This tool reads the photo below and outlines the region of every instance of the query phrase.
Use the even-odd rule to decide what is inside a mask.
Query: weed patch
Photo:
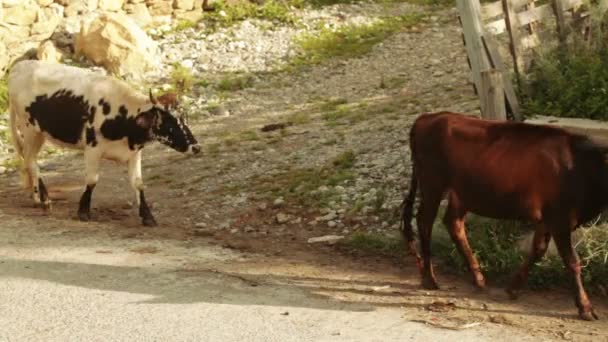
[[[223,91],[236,91],[245,89],[250,87],[253,85],[254,79],[253,75],[246,74],[244,75],[230,75],[223,77],[220,81],[217,86],[218,90]]]
[[[0,114],[4,113],[8,108],[8,79],[6,75],[5,77],[1,78],[0,81]]]
[[[470,215],[466,222],[467,233],[469,242],[474,253],[478,259],[484,273],[489,279],[505,284],[509,281],[511,276],[521,265],[527,256],[530,246],[523,246],[526,252],[522,252],[516,244],[525,234],[534,228],[530,225],[523,225],[519,222],[496,220]],[[583,270],[583,281],[591,290],[608,284],[608,232],[605,227],[596,226],[577,230],[578,240],[575,247],[580,257]],[[528,281],[528,287],[536,289],[542,289],[568,286],[570,282],[570,277],[559,256],[547,256],[531,268]],[[446,272],[469,273],[465,262],[451,240],[443,224],[437,222],[433,234],[432,250],[443,262],[442,271]]]
[[[419,22],[423,19],[423,15],[415,13],[397,17],[389,17],[383,18],[369,25],[347,25],[334,30],[326,28],[317,33],[309,33],[296,37],[296,45],[299,46],[301,52],[299,56],[295,57],[291,64],[295,66],[318,64],[332,58],[348,58],[360,56],[366,54],[371,51],[374,46],[398,31],[413,25]]]
[[[191,89],[194,82],[194,77],[192,74],[191,70],[183,66],[178,63],[173,64],[173,69],[170,76],[171,84],[172,88],[180,93],[188,92]]]
[[[237,4],[228,4],[224,1],[219,1],[214,4],[216,10],[205,17],[206,21],[214,28],[221,27],[227,27],[232,26],[244,20],[252,18],[260,19],[277,22],[285,24],[294,24],[297,18],[293,15],[288,2],[276,0],[268,0],[262,5],[258,5],[244,1]]]
[[[581,33],[574,30],[565,44],[558,46],[552,50],[538,52],[524,82],[525,86],[521,91],[523,106],[527,115],[539,114],[568,117],[579,117],[600,120],[608,120],[606,109],[608,105],[608,42],[605,38],[608,31],[607,20],[604,13],[593,3],[589,8],[590,18],[590,32],[595,32],[586,39]]]
[[[352,151],[347,151],[337,156],[326,165],[320,168],[311,168],[291,170],[269,177],[262,177],[257,180],[260,190],[275,197],[280,196],[304,206],[313,207],[328,207],[332,201],[338,201],[341,195],[333,187],[355,180],[356,174],[352,169],[356,159],[356,154]]]

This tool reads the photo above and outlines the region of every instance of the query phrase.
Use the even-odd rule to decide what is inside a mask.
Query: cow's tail
[[[401,210],[401,232],[410,254],[415,257],[418,268],[421,269],[422,267],[421,259],[416,247],[412,223],[414,208],[418,185],[417,172],[415,162],[416,158],[415,139],[415,124],[410,131],[411,170],[412,168],[409,192],[404,198],[400,206]]]
[[[33,185],[31,179],[27,173],[24,163],[24,143],[18,130],[16,121],[17,117],[17,107],[12,104],[9,97],[9,110],[11,134],[12,141],[15,148],[15,152],[17,160],[20,166],[20,170],[22,187],[26,189],[30,189]]]

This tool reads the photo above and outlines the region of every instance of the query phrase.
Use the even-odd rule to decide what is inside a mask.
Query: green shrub
[[[591,25],[593,34],[587,41],[576,31],[570,34],[566,43],[562,44],[551,50],[538,52],[524,82],[525,93],[522,90],[523,107],[526,115],[535,114],[549,115],[565,117],[577,117],[601,120],[608,120],[608,44],[605,18],[596,8],[591,7]]]
[[[511,276],[521,265],[527,255],[530,246],[524,246],[525,252],[520,251],[516,242],[534,227],[523,225],[517,222],[494,220],[471,215],[466,222],[467,233],[469,242],[473,251],[480,263],[483,271],[489,280],[494,281],[506,286]],[[583,281],[591,292],[598,285],[608,286],[608,227],[602,226],[593,226],[577,229],[578,240],[575,246],[580,258],[583,269]],[[566,287],[571,284],[569,272],[565,268],[560,256],[547,256],[530,269],[528,284],[529,288],[542,289],[556,287]],[[442,271],[454,270],[458,273],[468,273],[465,262],[451,240],[443,224],[438,221],[433,234],[433,254],[438,256],[447,267],[442,267]]]
[[[0,114],[3,114],[8,108],[8,83],[7,85],[8,80],[6,76],[0,79]]]
[[[206,20],[215,26],[226,27],[234,25],[244,20],[251,18],[263,19],[287,24],[295,22],[295,18],[291,12],[289,3],[278,0],[268,0],[262,5],[258,5],[244,1],[240,3],[232,5],[227,4],[223,1],[220,1],[215,4],[215,11],[209,14]]]
[[[242,75],[228,75],[222,78],[219,82],[217,86],[219,90],[224,91],[235,91],[242,90],[248,88],[252,86],[254,82],[254,76],[250,74],[246,74]]]
[[[296,43],[299,47],[301,51],[301,55],[296,57],[291,63],[297,66],[302,65],[317,64],[331,58],[338,57],[346,58],[360,56],[368,53],[374,46],[401,29],[415,24],[419,22],[423,19],[423,15],[417,13],[413,13],[398,17],[389,17],[381,19],[369,25],[346,25],[334,30],[326,28],[317,33],[308,33],[296,38]]]
[[[171,85],[173,89],[181,93],[189,91],[191,89],[194,82],[194,77],[190,69],[183,66],[178,63],[175,63],[170,77],[171,79]]]

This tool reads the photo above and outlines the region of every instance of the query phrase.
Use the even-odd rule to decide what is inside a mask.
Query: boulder
[[[194,8],[194,0],[174,0],[173,4],[173,8],[177,9],[190,11],[191,10]]]
[[[152,16],[158,16],[171,15],[173,10],[173,7],[171,1],[161,0],[146,0],[146,4]]]
[[[96,64],[102,66],[111,73],[122,76],[138,77],[145,72],[157,67],[157,59],[158,50],[155,42],[147,36],[143,30],[129,17],[125,14],[108,12],[100,15],[89,24],[83,25],[76,39],[75,48],[77,57],[83,55]]]
[[[12,43],[17,43],[22,42],[29,37],[30,33],[30,28],[26,26],[20,26],[9,24],[5,24],[0,27],[0,41],[3,41],[7,46]]]
[[[150,14],[146,5],[142,3],[137,4],[127,4],[124,8],[126,12],[141,28],[145,28],[149,26],[152,21],[152,18]]]
[[[195,23],[199,21],[203,18],[204,14],[202,10],[198,11],[197,11],[196,11],[174,10],[173,14],[175,19],[180,20],[184,20],[189,21]]]
[[[9,58],[5,44],[0,40],[0,78],[4,75],[7,70],[9,63]]]
[[[117,11],[121,10],[125,0],[99,0],[98,6],[100,10],[107,11]]]
[[[42,7],[44,7],[48,6],[54,2],[53,0],[37,0],[38,5]]]
[[[37,51],[37,56],[38,60],[56,63],[60,62],[63,56],[61,51],[57,49],[51,40],[47,40],[42,42],[39,47]]]
[[[28,26],[32,24],[36,21],[38,8],[36,7],[24,5],[16,5],[18,6],[9,7],[4,10],[4,20],[6,23],[13,24],[21,26]]]
[[[59,24],[61,20],[61,18],[57,16],[53,16],[47,17],[43,14],[39,16],[39,20],[32,25],[30,34],[36,36],[44,36],[43,40],[50,37],[53,33]]]

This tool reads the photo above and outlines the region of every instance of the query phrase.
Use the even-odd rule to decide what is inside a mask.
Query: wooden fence
[[[530,64],[531,52],[541,45],[549,45],[550,41],[563,42],[573,29],[582,30],[588,33],[589,27],[586,23],[589,14],[581,0],[501,0],[480,5],[479,0],[456,0],[460,15],[459,19],[463,30],[463,42],[466,48],[476,94],[479,98],[483,117],[502,120],[509,118],[522,121],[518,100],[511,79],[512,71],[519,84],[521,75],[526,73]],[[606,7],[607,0],[600,0],[600,5]],[[498,92],[503,94],[498,96]]]

